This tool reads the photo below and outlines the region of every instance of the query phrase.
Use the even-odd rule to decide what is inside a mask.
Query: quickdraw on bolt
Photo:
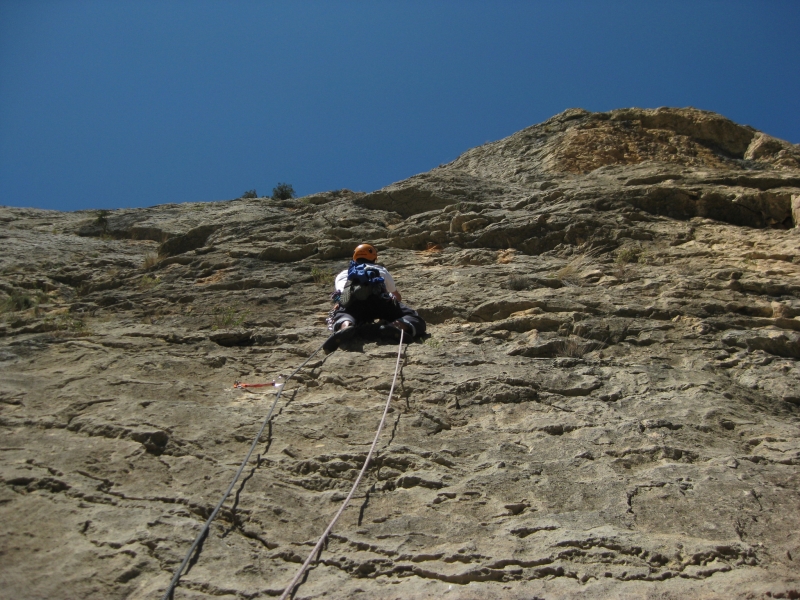
[[[235,381],[233,387],[236,389],[254,388],[271,387],[280,387],[284,385],[284,380],[283,376],[279,376],[278,378],[269,383],[244,383],[239,381]]]

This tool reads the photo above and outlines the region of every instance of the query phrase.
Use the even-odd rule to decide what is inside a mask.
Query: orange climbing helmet
[[[360,259],[365,259],[370,262],[373,262],[377,260],[377,249],[370,244],[364,243],[357,246],[354,252],[353,256],[353,260],[356,261]]]

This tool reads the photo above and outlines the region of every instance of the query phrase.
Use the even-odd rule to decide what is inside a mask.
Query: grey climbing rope
[[[176,570],[168,587],[161,600],[169,600],[180,578],[182,573],[202,539],[207,533],[211,523],[215,518],[224,503],[230,494],[246,466],[265,429],[271,418],[278,401],[289,380],[297,373],[322,349],[322,344],[296,369],[284,380],[284,384],[279,388],[274,401],[260,429],[256,435],[247,454],[223,496],[207,520],[203,528],[194,541],[181,564]]]
[[[284,591],[279,600],[286,600],[312,561],[314,556],[321,548],[331,531],[349,503],[369,465],[373,453],[384,425],[396,383],[399,370],[403,346],[404,330],[401,329],[397,360],[393,379],[381,420],[371,447],[361,470],[344,502],[320,538],[308,557]]]

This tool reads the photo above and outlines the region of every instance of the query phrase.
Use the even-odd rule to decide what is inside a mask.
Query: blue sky
[[[290,182],[300,195],[340,188],[370,191],[450,161],[469,148],[501,138],[573,106],[599,111],[625,107],[692,106],[713,111],[797,144],[800,138],[800,1],[577,1],[356,1],[232,2],[197,0],[0,1],[0,204],[66,210],[147,206],[161,203],[231,199],[252,188],[267,196],[278,182]]]

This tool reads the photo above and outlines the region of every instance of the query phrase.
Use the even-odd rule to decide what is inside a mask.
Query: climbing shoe
[[[324,353],[329,354],[339,348],[340,344],[352,338],[355,332],[355,326],[351,326],[345,329],[341,329],[331,335],[322,346]]]

